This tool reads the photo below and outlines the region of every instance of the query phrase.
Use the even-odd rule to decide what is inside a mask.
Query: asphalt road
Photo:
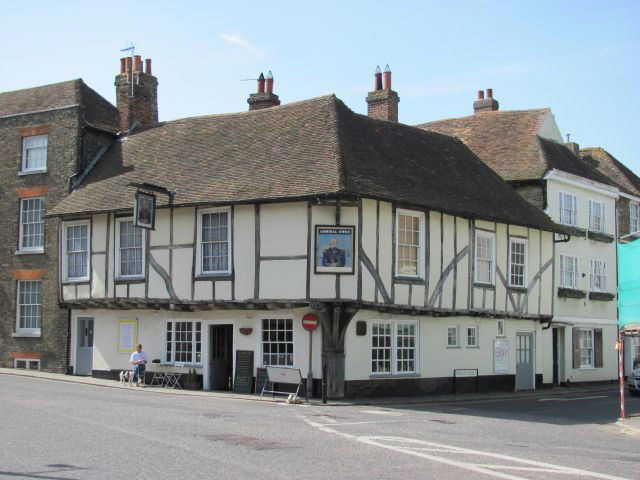
[[[289,479],[496,479],[640,479],[640,434],[624,430],[615,424],[618,403],[615,395],[590,394],[522,400],[453,403],[444,405],[401,405],[390,407],[352,406],[309,406],[151,393],[133,389],[115,389],[4,375],[0,375],[0,479]],[[628,411],[640,414],[640,398],[628,399]]]

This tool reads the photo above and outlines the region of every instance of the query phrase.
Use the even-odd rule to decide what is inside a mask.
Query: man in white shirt
[[[142,344],[137,344],[136,351],[131,354],[130,358],[130,362],[133,366],[133,370],[134,374],[133,380],[137,385],[144,384],[144,379],[146,364],[148,361],[146,353],[142,351]]]

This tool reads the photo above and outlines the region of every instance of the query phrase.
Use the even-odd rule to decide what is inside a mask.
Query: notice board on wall
[[[509,362],[510,344],[508,339],[504,338],[496,338],[494,341],[494,373],[509,373]]]
[[[241,350],[237,350],[236,355],[235,376],[234,378],[233,391],[237,393],[251,393],[253,385],[254,355],[254,351]]]
[[[129,353],[134,351],[138,340],[138,320],[121,320],[119,323],[118,352],[123,353]]]

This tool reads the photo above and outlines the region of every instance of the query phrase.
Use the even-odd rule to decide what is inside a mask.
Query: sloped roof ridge
[[[157,126],[161,126],[184,122],[192,120],[203,120],[209,118],[213,119],[220,118],[233,118],[245,116],[267,114],[272,112],[285,110],[309,103],[334,100],[338,100],[335,94],[327,94],[327,95],[315,97],[280,105],[262,109],[237,112],[220,113],[212,114],[206,114],[180,118],[161,122],[159,122]]]
[[[462,120],[474,118],[479,118],[478,115],[498,115],[503,114],[544,113],[552,111],[550,107],[543,107],[534,109],[512,110],[500,110],[476,113],[460,117],[452,117],[416,124],[415,126],[419,128],[432,124],[447,122],[447,121]]]
[[[16,93],[25,92],[25,91],[38,89],[56,86],[60,86],[66,84],[76,84],[80,82],[84,83],[81,77],[74,79],[57,82],[55,82],[43,85],[40,85],[18,89],[5,91],[0,92],[0,96],[5,95]]]

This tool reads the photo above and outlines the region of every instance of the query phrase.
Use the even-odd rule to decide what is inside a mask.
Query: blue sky
[[[255,81],[243,81],[271,68],[275,77],[275,90],[284,103],[334,93],[357,112],[366,112],[365,95],[372,88],[374,66],[389,63],[393,72],[393,83],[400,96],[400,121],[410,124],[470,114],[477,89],[493,88],[502,110],[551,107],[563,135],[567,133],[582,146],[603,146],[640,175],[640,154],[634,143],[638,131],[639,93],[640,1],[405,1],[369,2],[324,0],[320,2],[132,2],[13,2],[3,6],[0,92],[80,77],[105,97],[114,102],[113,79],[119,68],[120,49],[134,41],[139,54],[153,59],[154,74],[159,78],[159,110],[162,121],[200,114],[245,111],[247,95],[255,90]]]

